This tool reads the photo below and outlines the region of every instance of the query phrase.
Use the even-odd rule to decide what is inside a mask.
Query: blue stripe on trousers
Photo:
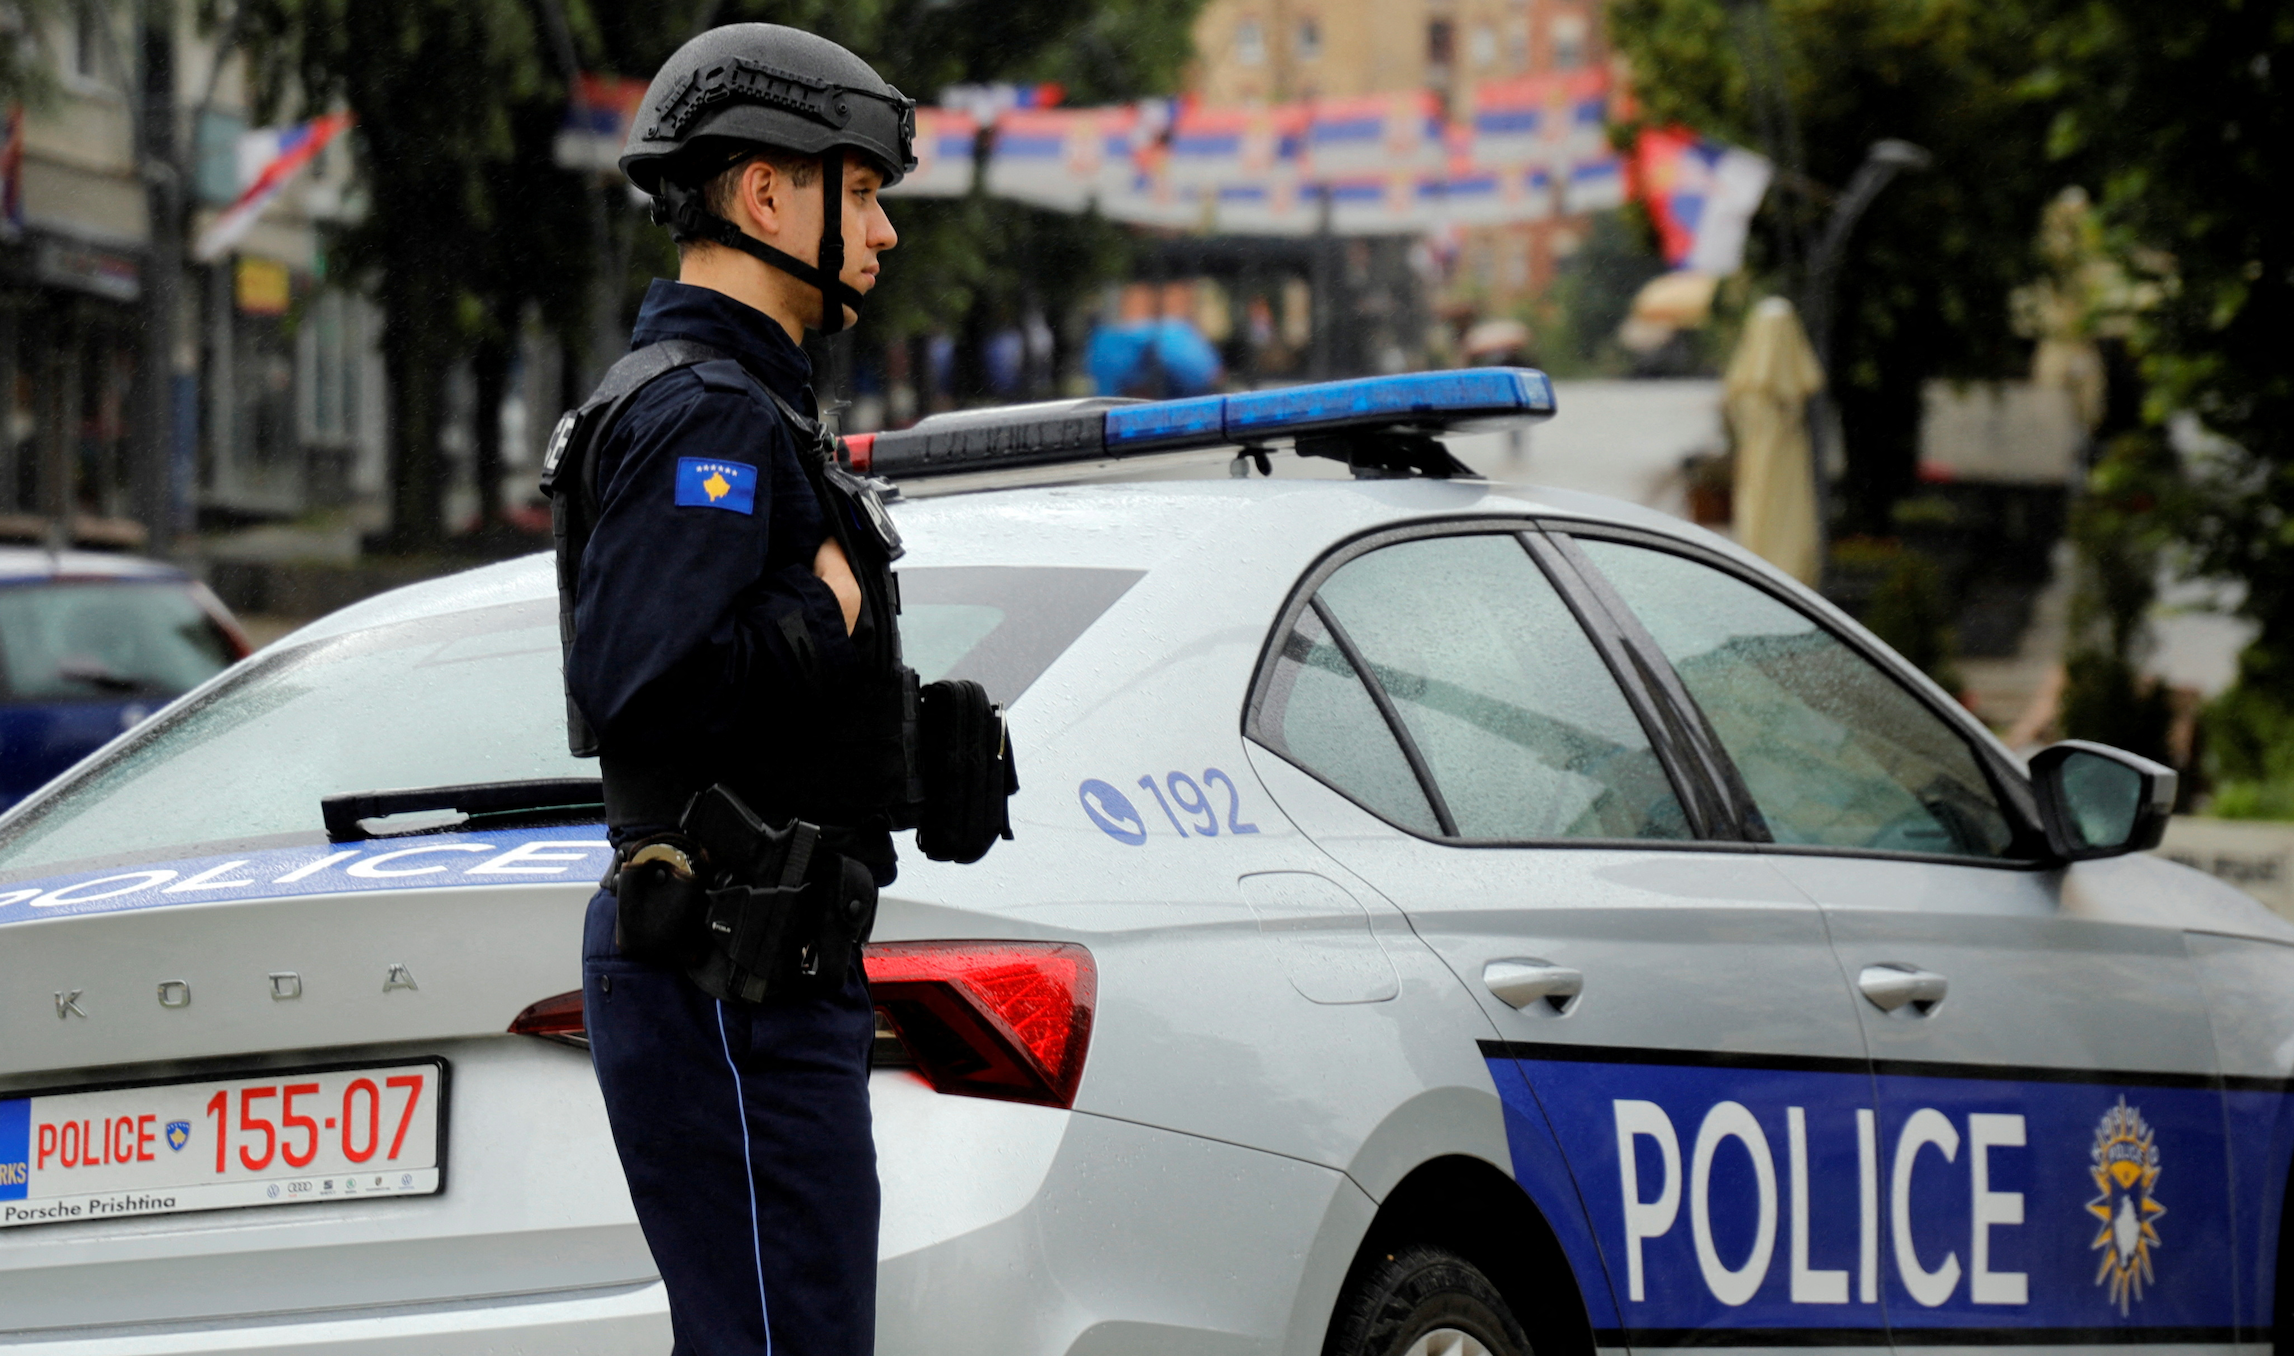
[[[584,992],[592,1054],[632,1202],[669,1295],[676,1356],[761,1356],[775,1348],[808,1356],[869,1356],[873,1350],[877,1227],[880,1205],[867,1096],[867,1062],[875,1021],[857,963],[841,994],[802,1002],[719,1005],[678,974],[621,959],[612,949],[614,898],[600,891],[591,901],[585,929]],[[727,1117],[720,1092],[730,1067],[742,1115]]]

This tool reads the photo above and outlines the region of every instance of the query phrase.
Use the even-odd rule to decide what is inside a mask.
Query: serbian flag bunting
[[[619,157],[648,86],[646,81],[582,71],[572,85],[565,114],[553,146],[553,161],[562,168],[606,174],[617,172]]]
[[[1773,176],[1770,161],[1749,151],[1699,137],[1685,128],[1650,129],[1641,133],[1632,154],[1632,196],[1644,202],[1659,235],[1663,255],[1670,267],[1726,276],[1741,267],[1750,222]]]
[[[974,148],[980,125],[969,111],[938,107],[918,106],[912,150],[918,164],[898,184],[886,189],[886,194],[913,197],[963,197],[971,192],[974,178]]]
[[[242,137],[239,148],[240,180],[245,186],[239,197],[206,228],[195,246],[194,257],[201,262],[211,262],[225,255],[244,236],[282,189],[318,155],[351,121],[350,114],[336,111],[288,128],[257,130]]]

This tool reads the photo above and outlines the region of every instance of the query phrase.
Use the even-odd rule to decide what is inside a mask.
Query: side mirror
[[[2177,794],[2178,776],[2172,769],[2133,754],[2095,743],[2074,740],[2056,743],[2031,756],[2029,767],[2046,837],[2053,855],[2066,862],[2110,857],[2157,847],[2163,835]]]

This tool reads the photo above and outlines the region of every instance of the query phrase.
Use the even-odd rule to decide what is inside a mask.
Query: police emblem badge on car
[[[2090,1247],[2103,1253],[2095,1284],[2108,1286],[2108,1298],[2127,1316],[2132,1300],[2141,1298],[2144,1285],[2155,1282],[2151,1250],[2163,1245],[2154,1222],[2167,1211],[2152,1195],[2162,1169],[2154,1128],[2121,1096],[2116,1105],[2105,1112],[2096,1130],[2091,1156],[2091,1172],[2099,1194],[2084,1207],[2102,1223]]]

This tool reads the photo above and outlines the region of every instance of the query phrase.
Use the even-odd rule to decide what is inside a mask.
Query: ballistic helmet
[[[860,295],[841,280],[843,261],[842,205],[845,157],[857,153],[881,172],[888,187],[914,167],[915,104],[848,49],[816,35],[774,24],[744,23],[713,28],[685,43],[656,74],[635,116],[619,165],[628,180],[653,198],[652,216],[681,242],[700,239],[742,250],[820,290],[823,299],[821,329],[830,334],[842,327],[844,306],[859,309]],[[824,228],[817,267],[751,237],[707,208],[701,189],[711,178],[761,150],[821,157]]]

